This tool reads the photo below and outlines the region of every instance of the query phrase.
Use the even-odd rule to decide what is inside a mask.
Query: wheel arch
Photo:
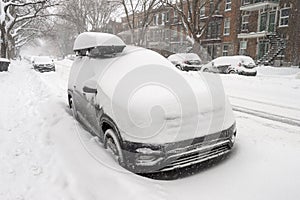
[[[105,133],[108,129],[112,129],[115,133],[117,138],[118,138],[121,148],[123,147],[123,140],[121,136],[120,132],[117,125],[112,118],[107,115],[108,114],[103,114],[100,119],[100,126],[103,133],[103,142],[105,139]]]

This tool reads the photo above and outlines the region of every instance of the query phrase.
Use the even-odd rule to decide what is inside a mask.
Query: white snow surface
[[[282,199],[297,200],[300,196],[300,127],[293,126],[246,114],[235,112],[237,118],[238,134],[235,148],[229,157],[218,164],[197,172],[193,171],[194,175],[179,179],[169,181],[153,180],[130,173],[115,163],[99,142],[80,126],[78,122],[74,120],[67,106],[67,82],[70,69],[71,61],[66,60],[55,63],[57,72],[39,73],[31,69],[31,65],[21,61],[13,61],[8,72],[0,73],[0,136],[0,199],[59,200],[136,199],[196,199],[249,200]],[[282,69],[284,72],[274,74],[273,68],[259,68],[257,77],[247,77],[236,75],[221,75],[225,89],[233,105],[241,106],[300,119],[300,80],[295,78],[299,75],[298,69],[295,73],[285,72],[292,69]]]
[[[101,46],[126,46],[124,42],[118,36],[111,34],[106,33],[90,32],[84,32],[86,33],[81,33],[75,40],[73,49],[76,50],[86,49],[89,48]]]

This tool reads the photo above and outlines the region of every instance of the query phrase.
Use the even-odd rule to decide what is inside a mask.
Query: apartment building
[[[242,0],[240,8],[241,26],[238,37],[240,43],[239,54],[244,54],[249,55],[262,63],[279,65],[285,62],[293,64],[299,64],[300,47],[299,38],[300,34],[299,25],[299,21],[297,24],[297,17],[299,17],[300,7],[299,8],[300,0]]]
[[[217,8],[208,24],[205,32],[202,36],[200,42],[212,59],[220,56],[235,55],[248,55],[259,62],[267,64],[282,65],[293,64],[298,65],[300,61],[300,23],[296,20],[300,18],[300,0],[224,0]],[[152,48],[162,49],[173,52],[184,52],[191,48],[191,44],[185,33],[181,19],[173,9],[169,7],[163,7],[156,10],[148,27],[141,46]],[[198,23],[205,24],[208,17],[215,7],[217,0],[210,0],[209,4],[199,10],[199,18]],[[123,17],[122,22],[122,31],[119,35],[129,44],[133,43],[132,35],[128,28],[127,19]],[[142,14],[136,16],[137,29],[135,31],[137,36],[139,31],[139,20],[143,19]]]

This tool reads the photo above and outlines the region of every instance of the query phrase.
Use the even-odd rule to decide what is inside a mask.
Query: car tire
[[[237,73],[233,70],[231,70],[227,73],[231,74],[235,74]]]
[[[202,72],[208,72],[210,71],[206,68],[202,70],[204,71]]]
[[[118,137],[113,129],[109,129],[105,131],[104,136],[104,148],[110,151],[110,152],[115,160],[121,165],[122,165],[123,161],[123,156],[121,148]]]
[[[77,121],[78,118],[77,111],[74,104],[73,100],[74,99],[70,96],[68,100],[69,100],[69,106],[72,112],[73,116]]]

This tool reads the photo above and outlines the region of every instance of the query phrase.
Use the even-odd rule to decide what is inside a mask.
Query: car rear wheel
[[[108,150],[116,161],[120,164],[124,163],[123,162],[123,159],[121,147],[118,139],[115,133],[112,129],[109,129],[105,131],[104,138],[104,148]]]
[[[206,68],[202,70],[204,71],[202,72],[208,72],[210,71]]]
[[[233,70],[229,71],[229,74],[235,74],[237,73]]]

